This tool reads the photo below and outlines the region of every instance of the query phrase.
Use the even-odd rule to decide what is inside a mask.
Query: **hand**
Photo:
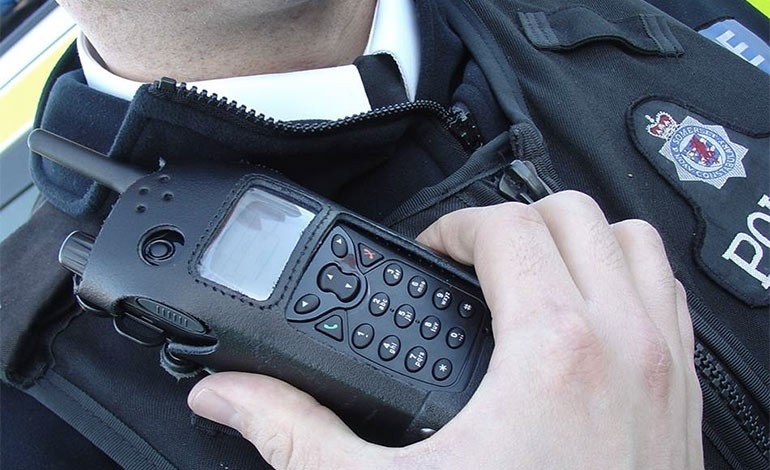
[[[702,468],[701,396],[692,361],[694,339],[683,288],[673,276],[659,235],[649,224],[634,219],[610,225],[595,202],[581,193],[565,192],[550,196],[530,206],[513,203],[458,211],[441,218],[418,237],[419,241],[463,263],[474,265],[492,316],[496,346],[486,375],[470,402],[456,417],[429,439],[404,448],[394,449],[370,444],[358,438],[331,412],[308,395],[274,378],[242,373],[219,373],[201,380],[190,393],[189,404],[196,413],[240,430],[276,468],[637,468]]]

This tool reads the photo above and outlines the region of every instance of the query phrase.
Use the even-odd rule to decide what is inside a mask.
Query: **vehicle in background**
[[[28,0],[14,1],[0,0],[0,240],[4,239],[27,220],[39,194],[32,182],[28,168],[29,152],[26,145],[26,140],[32,126],[40,95],[51,71],[64,52],[76,39],[78,32],[73,19],[53,1]]]

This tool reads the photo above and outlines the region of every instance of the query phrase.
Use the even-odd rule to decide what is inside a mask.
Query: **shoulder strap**
[[[54,371],[50,371],[26,392],[51,410],[124,468],[140,469],[172,470],[176,468],[145,440],[109,411],[76,386]]]

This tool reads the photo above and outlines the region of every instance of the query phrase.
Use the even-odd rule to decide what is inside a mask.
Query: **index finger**
[[[508,203],[497,206],[464,209],[443,216],[420,235],[417,240],[461,263],[474,265],[487,303],[492,313],[493,329],[498,343],[524,324],[534,321],[543,322],[553,325],[549,320],[558,322],[566,313],[574,313],[583,306],[583,299],[572,278],[544,221],[538,212],[530,206],[517,203]]]

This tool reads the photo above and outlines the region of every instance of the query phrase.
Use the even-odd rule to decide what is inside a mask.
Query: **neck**
[[[151,81],[167,75],[182,81],[191,81],[322,68],[349,64],[364,51],[371,27],[376,0],[229,0],[225,1],[191,0],[167,8],[161,0],[139,0],[128,2],[117,0],[104,0],[97,2],[78,0],[60,0],[61,4],[75,19],[108,68],[115,74],[137,81]]]

